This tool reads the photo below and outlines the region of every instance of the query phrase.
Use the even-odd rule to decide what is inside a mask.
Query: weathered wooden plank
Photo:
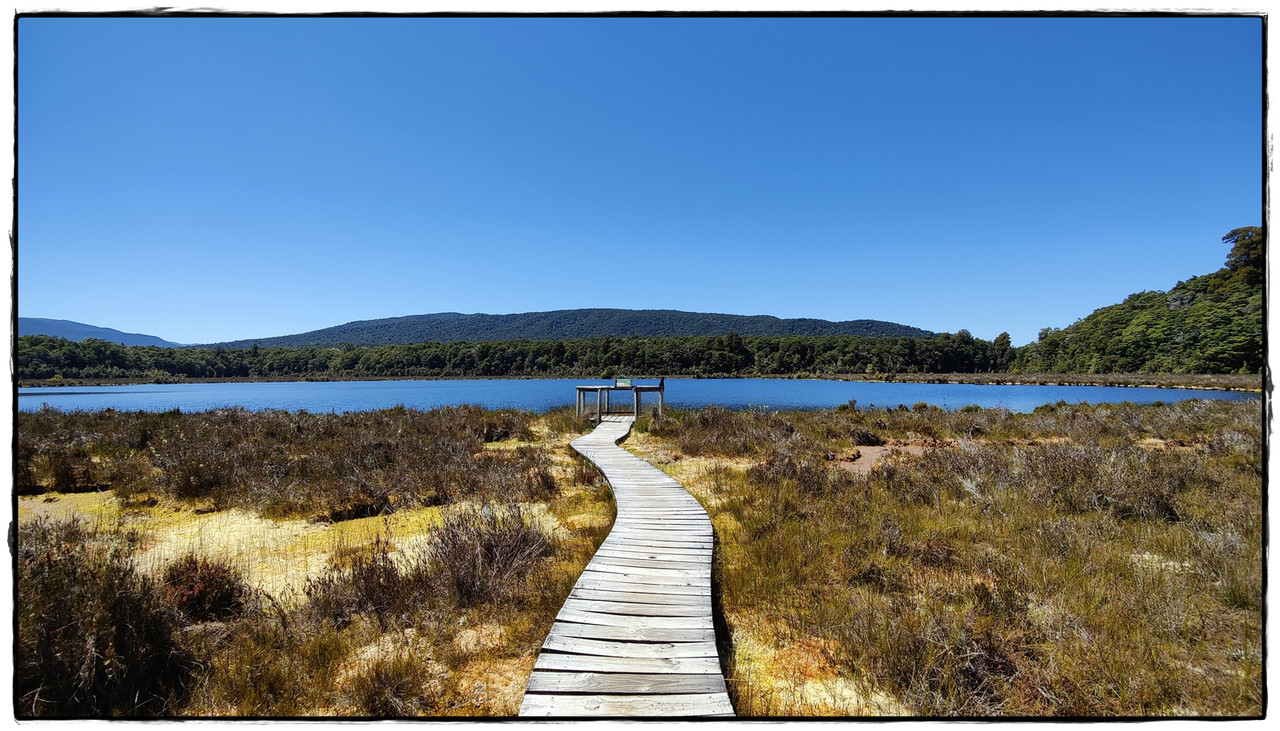
[[[704,532],[688,531],[683,529],[646,527],[623,525],[612,528],[609,537],[618,539],[631,538],[642,540],[650,540],[672,544],[683,543],[692,543],[709,547],[713,542],[713,533],[709,535]]]
[[[623,523],[634,522],[642,522],[659,523],[665,527],[688,524],[709,525],[709,520],[700,519],[692,514],[692,509],[670,510],[659,513],[636,515],[629,510],[627,515],[621,519]]]
[[[674,533],[669,533],[653,530],[639,530],[627,528],[620,528],[615,530],[608,536],[616,542],[629,542],[657,547],[690,548],[700,548],[710,551],[713,547],[713,540],[708,536],[685,535]]]
[[[624,520],[632,520],[653,522],[658,521],[666,522],[675,521],[698,521],[696,512],[702,512],[701,506],[695,504],[691,505],[673,505],[665,507],[661,512],[655,512],[651,514],[632,515],[631,511],[637,509],[636,501],[628,499],[619,504],[615,501]],[[658,498],[648,497],[640,501],[643,504],[650,505]]]
[[[542,649],[574,654],[581,654],[625,658],[708,657],[717,657],[717,648],[713,642],[654,643],[615,641],[570,637],[551,633],[542,645]]]
[[[659,531],[651,529],[642,531],[629,528],[621,528],[611,535],[607,545],[611,547],[621,543],[639,544],[645,547],[682,549],[705,551],[709,554],[713,549],[714,544],[711,538],[706,536],[679,534],[674,532],[663,537],[658,537],[664,535]]]
[[[709,572],[713,568],[709,558],[705,561],[669,561],[669,559],[647,558],[633,558],[619,555],[615,553],[604,553],[596,552],[595,556],[599,558],[601,563],[607,563],[612,566],[628,566],[638,568],[652,568],[652,570],[681,571]]]
[[[695,523],[705,525],[709,524],[709,521],[704,522],[695,515],[694,511],[703,511],[700,506],[677,507],[673,506],[660,513],[641,515],[631,515],[634,506],[624,505],[619,506],[622,522],[641,522],[660,523],[666,526],[687,523]],[[652,498],[645,500],[651,502]]]
[[[682,584],[681,580],[696,581],[701,580],[709,582],[710,568],[700,570],[694,569],[687,570],[665,569],[654,569],[637,566],[622,566],[614,564],[603,557],[599,560],[592,560],[591,569],[597,573],[605,573],[654,578],[670,578]]]
[[[603,590],[575,587],[571,592],[570,597],[593,600],[610,601],[618,601],[651,604],[699,606],[710,606],[710,595],[694,595],[663,593],[647,593],[615,590],[617,589]]]
[[[710,657],[646,658],[615,658],[590,655],[564,654],[553,652],[541,652],[535,664],[535,670],[552,670],[586,672],[626,672],[649,673],[704,674],[717,674],[721,672],[718,658]]]
[[[606,673],[535,671],[531,674],[527,689],[528,693],[587,693],[610,694],[688,694],[728,692],[721,674],[629,673]]]
[[[563,622],[555,622],[549,636],[619,641],[678,643],[693,642],[715,643],[714,630],[710,628],[691,629],[687,628],[644,628],[578,624]]]
[[[710,577],[711,565],[710,561],[700,562],[661,562],[649,559],[626,558],[605,554],[594,559],[594,570],[616,573],[637,572],[652,576],[691,577],[695,578]]]
[[[666,491],[684,488],[659,488],[637,489],[631,485],[626,485],[622,480],[618,480],[622,488],[619,494],[615,496],[615,504],[620,500],[628,509],[653,510],[660,512],[674,511],[681,515],[693,515],[695,510],[701,507],[698,503],[674,499]]]
[[[623,717],[646,716],[698,717],[707,716],[732,716],[732,708],[726,693],[706,693],[708,694],[654,695],[572,695],[526,694],[520,713],[525,716],[570,718],[577,717]]]
[[[687,521],[650,521],[628,520],[615,520],[614,528],[658,532],[679,535],[694,535],[710,539],[713,533],[710,523]]]
[[[622,547],[611,543],[608,547],[602,545],[595,555],[600,555],[641,560],[670,561],[702,564],[709,563],[712,559],[709,551],[695,549],[641,548]]]
[[[584,573],[575,584],[575,588],[610,590],[659,594],[670,594],[688,596],[710,597],[710,587],[703,585],[699,582],[683,585],[676,585],[661,581],[657,583],[641,581],[625,580],[614,577],[618,575]]]
[[[673,505],[667,506],[660,512],[642,515],[632,515],[630,510],[637,509],[636,505],[625,505],[626,513],[620,517],[624,520],[647,521],[677,521],[700,522],[698,513],[706,514],[698,504],[691,505]],[[652,506],[653,501],[659,498],[651,496],[643,498],[643,503]],[[627,499],[624,504],[632,501]]]
[[[603,567],[590,566],[583,573],[580,579],[588,579],[598,581],[610,581],[629,584],[646,584],[664,587],[679,588],[684,587],[698,589],[697,593],[704,593],[710,595],[708,577],[692,576],[662,576],[640,573],[617,573],[623,569],[616,568],[612,571],[598,569]]]
[[[566,605],[557,616],[557,621],[639,628],[676,628],[697,629],[713,627],[711,616],[673,617],[641,616],[622,615],[580,610]]]
[[[681,541],[659,539],[654,532],[650,531],[643,535],[619,533],[608,536],[604,543],[610,546],[623,546],[647,548],[662,548],[707,551],[713,550],[713,542],[704,539]]]
[[[710,604],[703,605],[639,603],[580,598],[570,596],[562,606],[585,611],[644,617],[702,617],[710,620],[711,614]]]
[[[601,545],[600,550],[610,550],[625,551],[646,554],[673,556],[690,556],[702,558],[711,556],[710,547],[705,545],[682,546],[660,545],[646,545],[646,543],[653,543],[640,540],[626,540],[619,537],[608,541]]]
[[[663,514],[643,515],[630,515],[631,508],[619,505],[619,511],[626,513],[621,520],[623,524],[635,522],[659,523],[664,527],[670,527],[687,523],[696,523],[706,525],[695,517],[690,517],[693,508],[670,509]]]
[[[641,539],[691,542],[710,548],[714,544],[713,533],[710,529],[664,527],[638,524],[618,525],[614,528],[618,533],[619,537],[633,537]]]
[[[649,535],[657,539],[674,541],[693,539],[697,541],[706,541],[711,539],[712,533],[708,532],[705,527],[668,525],[627,522],[619,523],[615,521],[611,533],[615,530],[621,533],[639,533]]]
[[[624,484],[621,497],[615,497],[615,502],[620,500],[627,505],[629,511],[633,509],[647,511],[652,511],[652,515],[660,515],[667,512],[673,512],[682,516],[696,516],[697,512],[701,509],[701,505],[695,501],[687,501],[673,498],[665,492],[669,490],[684,489],[675,487],[667,488],[652,488],[641,490]],[[639,515],[636,517],[652,517],[649,515]]]

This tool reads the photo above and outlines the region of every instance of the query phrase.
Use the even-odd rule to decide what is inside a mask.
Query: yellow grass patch
[[[539,442],[535,441],[526,441],[514,439],[490,442],[484,444],[484,450],[503,452],[514,451],[521,447],[535,447],[539,446]]]
[[[100,492],[68,493],[48,493],[40,495],[19,497],[17,518],[21,524],[42,517],[54,520],[63,520],[73,517],[92,522],[100,520],[116,521],[120,513],[117,500],[109,490]]]
[[[787,633],[769,630],[770,622],[766,616],[742,613],[728,613],[734,627],[733,684],[741,703],[749,707],[741,709],[753,715],[811,716],[890,716],[909,715],[909,710],[885,694],[877,691],[866,683],[842,674],[825,657],[833,650],[821,641],[810,638],[788,643],[780,639]]]
[[[206,558],[225,560],[242,571],[247,583],[270,594],[287,606],[302,600],[307,580],[325,571],[332,553],[345,547],[366,545],[380,535],[389,536],[401,555],[416,547],[439,520],[439,508],[425,508],[331,524],[319,524],[301,520],[271,520],[236,509],[210,514],[193,516],[187,524],[154,532],[156,542],[140,556],[140,564],[157,569],[191,551]]]
[[[223,560],[240,570],[248,584],[273,596],[284,605],[296,604],[302,597],[307,580],[325,570],[333,552],[367,544],[380,535],[389,536],[401,556],[417,548],[440,519],[439,507],[405,510],[391,514],[329,524],[264,518],[236,508],[207,514],[163,505],[124,508],[111,492],[47,494],[19,499],[19,522],[27,522],[43,516],[57,521],[75,517],[96,525],[138,529],[147,537],[137,558],[141,569],[157,573],[173,561],[191,552],[207,559]],[[538,512],[550,524],[555,525],[544,504]]]

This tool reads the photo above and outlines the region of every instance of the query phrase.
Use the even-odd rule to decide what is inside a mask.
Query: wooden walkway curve
[[[706,511],[677,481],[615,444],[629,432],[634,417],[607,417],[592,433],[572,441],[572,447],[599,467],[612,488],[618,510],[614,526],[572,590],[541,649],[520,709],[520,716],[569,717],[600,716],[733,716],[733,712],[719,664],[712,618],[711,589],[712,528]]]

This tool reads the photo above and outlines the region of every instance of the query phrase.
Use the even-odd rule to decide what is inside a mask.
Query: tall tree
[[[1223,237],[1222,241],[1233,246],[1226,260],[1226,267],[1236,273],[1237,277],[1246,285],[1260,284],[1265,276],[1265,238],[1261,228],[1252,226],[1234,229]]]

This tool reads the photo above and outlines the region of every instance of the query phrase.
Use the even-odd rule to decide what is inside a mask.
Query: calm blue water
[[[503,380],[463,380],[285,383],[241,383],[31,388],[18,389],[18,410],[33,411],[45,404],[65,411],[103,409],[161,411],[177,408],[187,412],[237,406],[252,410],[275,409],[316,412],[374,410],[402,405],[420,409],[452,405],[472,404],[490,408],[518,408],[539,412],[574,403],[576,385],[612,383],[580,379]],[[678,408],[699,408],[714,404],[732,409],[761,407],[778,410],[832,408],[855,399],[860,407],[910,405],[923,401],[952,410],[968,405],[1003,408],[1026,413],[1043,404],[1064,401],[1069,403],[1170,402],[1193,398],[1236,400],[1257,399],[1258,395],[1237,392],[1089,386],[1019,386],[946,384],[870,383],[821,380],[729,379],[667,379],[665,403]],[[614,393],[614,405],[629,403],[630,393]],[[645,404],[656,403],[656,394],[645,396]]]

